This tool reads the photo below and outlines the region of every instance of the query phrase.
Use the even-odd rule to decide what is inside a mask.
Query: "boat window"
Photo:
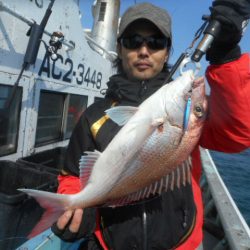
[[[76,124],[82,113],[87,107],[88,97],[86,96],[71,94],[54,92],[50,91],[41,91],[40,98],[38,114],[37,128],[36,135],[36,140],[35,145],[40,146],[70,138],[72,131]]]
[[[66,95],[53,92],[51,92],[41,91],[40,98],[38,114],[37,128],[36,135],[36,146],[59,140],[62,138],[62,130],[63,112],[64,106],[65,96]]]
[[[82,113],[86,108],[87,107],[88,97],[86,96],[75,95],[71,94],[70,96],[69,94],[69,101],[67,117],[67,122],[66,126],[65,139],[71,138],[70,137],[73,129],[80,117]]]
[[[18,135],[18,131],[20,118],[20,113],[22,97],[22,88],[18,87],[14,98],[9,108],[5,108],[6,103],[7,99],[11,93],[11,91],[13,87],[4,85],[0,85],[0,156],[6,155],[8,154],[15,153],[17,148]]]

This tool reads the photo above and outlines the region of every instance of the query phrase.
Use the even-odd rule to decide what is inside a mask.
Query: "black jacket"
[[[178,245],[185,240],[187,236],[191,233],[195,220],[196,211],[193,198],[192,188],[190,184],[166,192],[159,196],[156,196],[144,201],[139,202],[135,204],[122,207],[113,208],[107,207],[97,208],[101,217],[101,226],[104,238],[106,243],[110,249],[124,250],[137,249],[170,249]],[[106,95],[104,99],[93,104],[84,112],[73,132],[67,152],[65,163],[64,170],[73,175],[78,176],[79,172],[78,165],[80,157],[84,151],[92,151],[96,149],[99,151],[104,151],[107,145],[118,132],[120,127],[109,119],[105,119],[105,110],[109,108],[113,105],[124,105],[137,106],[148,97],[161,87],[166,77],[166,73],[161,73],[156,78],[149,81],[131,81],[122,75],[116,75],[110,78]],[[85,215],[84,220],[88,222],[88,226],[95,222],[94,213],[95,209],[91,208]]]

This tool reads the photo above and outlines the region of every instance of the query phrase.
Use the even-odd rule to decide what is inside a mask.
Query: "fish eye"
[[[196,112],[202,112],[202,108],[199,106],[198,105],[195,109]]]
[[[203,108],[201,104],[197,104],[196,106],[195,104],[194,110],[194,114],[199,118],[201,118],[203,116],[204,112]]]

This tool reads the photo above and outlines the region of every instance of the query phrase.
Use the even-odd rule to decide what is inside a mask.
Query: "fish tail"
[[[54,222],[58,220],[58,219],[64,212],[68,206],[69,204],[69,195],[58,194],[44,191],[29,189],[17,189],[36,199],[40,206],[44,208],[45,210],[41,218],[32,230],[28,236],[29,239],[34,237],[39,234],[51,227]]]

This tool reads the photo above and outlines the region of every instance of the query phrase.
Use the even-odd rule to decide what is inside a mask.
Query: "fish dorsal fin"
[[[99,151],[95,150],[94,152],[90,151],[85,151],[84,154],[86,155],[82,155],[80,159],[79,166],[80,176],[81,188],[83,189],[86,185],[88,181],[92,171],[93,167],[95,164],[95,163],[101,154]]]
[[[104,112],[109,116],[111,120],[118,124],[120,126],[121,126],[125,125],[130,118],[138,111],[138,107],[128,106],[116,106],[118,107],[113,107],[109,109],[108,109]]]

